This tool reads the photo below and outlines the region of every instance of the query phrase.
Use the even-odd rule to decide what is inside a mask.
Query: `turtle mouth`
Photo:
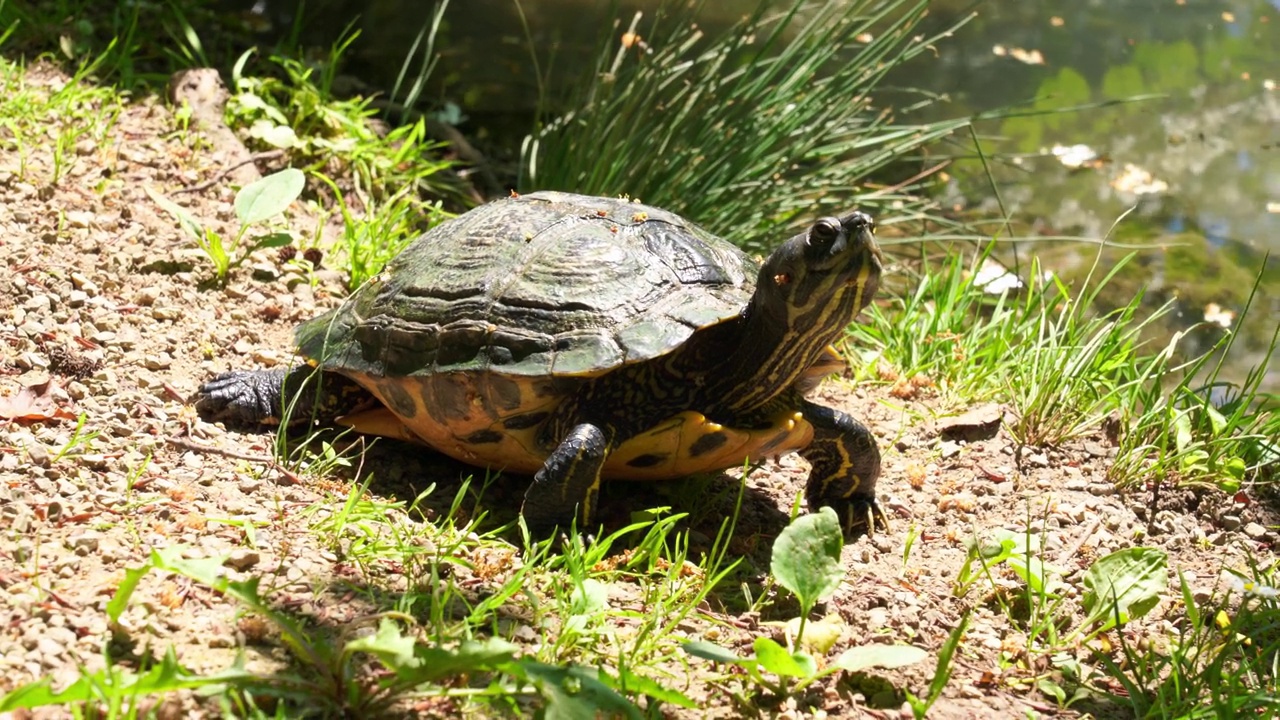
[[[832,252],[833,257],[843,256],[843,270],[850,274],[844,284],[855,286],[865,283],[869,276],[879,277],[884,264],[883,254],[874,237],[873,226],[868,220],[851,228],[847,237],[840,240],[841,247],[838,252]],[[844,222],[848,228],[851,220],[857,218],[846,218]]]

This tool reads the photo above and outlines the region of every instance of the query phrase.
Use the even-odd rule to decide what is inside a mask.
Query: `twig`
[[[1057,564],[1061,566],[1066,564],[1071,558],[1076,557],[1081,548],[1097,529],[1102,522],[1102,518],[1097,516],[1071,546],[1065,549],[1058,557]]]
[[[256,153],[241,161],[233,164],[225,168],[208,181],[173,191],[170,195],[175,195],[192,192],[200,192],[209,188],[218,183],[233,171],[245,165],[263,160],[275,159],[283,156],[284,151],[280,149]]]
[[[168,436],[165,441],[173,445],[194,451],[215,454],[262,464],[280,473],[290,484],[297,485],[303,484],[302,478],[282,465],[276,459],[266,456],[260,456],[247,454],[221,448],[201,444],[187,439],[174,436]]]

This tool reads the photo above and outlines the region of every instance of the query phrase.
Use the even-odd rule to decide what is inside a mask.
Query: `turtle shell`
[[[501,200],[475,209],[424,234],[338,308],[300,326],[296,335],[301,352],[323,369],[347,375],[371,392],[385,407],[344,421],[368,432],[418,440],[460,460],[520,472],[535,472],[547,457],[537,432],[562,399],[581,383],[626,364],[644,362],[671,352],[701,329],[739,317],[753,293],[759,266],[738,248],[670,212],[629,201],[552,192],[542,192]],[[736,464],[754,448],[796,447],[808,442],[808,424],[797,425],[788,415],[769,430],[727,435],[696,412],[683,413],[624,443],[605,467],[607,477],[663,479]],[[708,433],[726,437],[722,454],[698,453],[697,440]]]
[[[487,372],[526,377],[591,377],[629,363],[657,358],[680,346],[697,330],[739,316],[754,290],[758,266],[738,248],[670,212],[630,201],[553,192],[541,192],[492,202],[434,228],[408,246],[380,275],[362,286],[339,308],[300,326],[296,335],[302,353],[325,368],[354,376],[401,377],[454,372]]]

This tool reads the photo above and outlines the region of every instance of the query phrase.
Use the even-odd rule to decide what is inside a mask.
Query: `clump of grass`
[[[302,192],[305,182],[305,175],[295,168],[287,168],[246,185],[237,193],[234,206],[240,225],[235,235],[224,238],[214,230],[205,226],[183,207],[149,188],[145,188],[151,199],[172,216],[213,263],[217,282],[225,282],[230,271],[244,263],[256,249],[289,246],[293,241],[292,235],[285,231],[260,234],[251,238],[246,236],[250,228],[267,222],[284,213]]]
[[[285,151],[291,163],[310,171],[327,186],[343,218],[341,257],[348,275],[348,287],[354,289],[377,272],[419,233],[452,216],[443,209],[443,200],[461,207],[469,202],[457,177],[448,172],[453,163],[444,158],[443,144],[428,139],[424,119],[383,131],[370,97],[338,98],[332,84],[342,56],[358,36],[350,32],[335,42],[325,60],[313,66],[291,57],[275,55],[268,59],[278,73],[245,74],[252,54],[241,55],[232,72],[233,92],[226,111],[231,124],[248,127],[251,145]]]
[[[1259,717],[1272,715],[1280,694],[1280,676],[1275,671],[1280,658],[1280,609],[1274,568],[1253,567],[1245,574],[1231,573],[1227,591],[1216,593],[1207,600],[1197,600],[1183,573],[1178,573],[1182,614],[1173,625],[1167,637],[1141,644],[1129,642],[1122,634],[1116,658],[1100,657],[1104,676],[1111,681],[1096,689],[1115,705],[1129,709],[1134,717]]]
[[[928,3],[902,0],[761,1],[744,20],[714,37],[706,37],[694,20],[699,3],[665,3],[646,20],[637,15],[619,46],[616,33],[601,52],[592,78],[569,104],[572,110],[546,122],[523,145],[521,187],[533,189],[556,189],[603,195],[627,194],[681,213],[741,244],[762,248],[762,231],[803,219],[846,210],[856,203],[883,208],[903,200],[902,188],[877,188],[870,178],[908,154],[968,124],[968,119],[916,125],[904,119],[912,108],[890,109],[874,96],[887,72],[921,53],[954,29],[926,38],[915,33]],[[900,218],[913,212],[910,207],[892,211]]]
[[[86,81],[95,71],[97,63],[89,60],[81,64],[72,77],[64,83],[32,82],[38,76],[21,64],[0,59],[0,126],[4,131],[0,141],[0,148],[16,153],[18,164],[5,169],[14,173],[17,179],[44,188],[54,188],[84,161],[79,146],[82,142],[97,147],[103,143],[123,109],[122,99],[109,89],[97,87]]]
[[[352,33],[332,45],[328,56],[317,68],[291,57],[275,55],[267,58],[272,67],[253,75],[245,73],[253,53],[243,54],[232,69],[232,96],[228,103],[227,114],[231,125],[248,127],[252,143],[263,149],[284,149],[295,166],[342,179],[342,185],[362,200],[383,201],[406,187],[421,197],[457,196],[457,188],[440,173],[451,166],[442,156],[442,144],[427,139],[423,120],[382,132],[374,119],[377,113],[369,97],[340,98],[332,91],[333,78],[342,55],[357,37]]]
[[[1169,303],[1140,321],[1136,316],[1142,301],[1140,294],[1120,309],[1101,315],[1096,314],[1098,294],[1124,265],[1127,259],[1116,264],[1102,280],[1093,285],[1088,279],[1077,297],[1056,277],[1051,277],[1046,290],[1028,293],[1020,314],[1032,332],[1025,336],[1026,342],[1010,344],[1003,373],[1014,418],[1007,428],[1020,446],[1056,446],[1097,429],[1114,409],[1127,406],[1140,383],[1159,367],[1159,360],[1141,352],[1143,331],[1170,310]],[[1038,275],[1038,261],[1033,266],[1032,277]]]
[[[1173,306],[1169,303],[1140,318],[1141,294],[1112,311],[1099,311],[1101,295],[1134,256],[1116,262],[1102,278],[1090,273],[1080,288],[1074,290],[1033,262],[1026,286],[991,293],[976,271],[988,257],[991,246],[967,264],[958,252],[932,267],[926,261],[916,288],[867,309],[867,321],[849,327],[847,349],[867,354],[866,376],[910,385],[907,380],[923,378],[916,386],[936,389],[944,409],[985,399],[1006,403],[1011,413],[1007,428],[1020,447],[1056,446],[1109,427],[1120,448],[1108,476],[1121,486],[1151,481],[1214,487],[1233,493],[1249,480],[1267,478],[1280,464],[1280,446],[1274,439],[1280,426],[1275,399],[1261,392],[1267,366],[1280,342],[1280,328],[1252,371],[1238,385],[1220,379],[1221,368],[1239,336],[1229,330],[1215,348],[1175,365],[1181,339],[1196,328],[1179,332],[1163,347],[1147,342]],[[1262,274],[1238,321],[1248,316]]]
[[[1019,331],[1015,302],[1010,293],[993,294],[986,292],[974,270],[987,260],[995,243],[968,262],[963,252],[952,252],[937,262],[923,256],[918,270],[911,274],[913,287],[867,307],[864,321],[849,326],[844,347],[847,356],[863,352],[869,359],[862,372],[884,380],[892,380],[906,390],[914,386],[936,389],[946,404],[970,403],[990,397],[1004,389],[989,370],[1002,364],[1003,354]]]
[[[1280,325],[1259,360],[1239,384],[1221,379],[1222,367],[1240,335],[1229,329],[1214,348],[1178,366],[1171,365],[1179,340],[1195,328],[1176,334],[1161,355],[1158,372],[1150,372],[1133,394],[1115,463],[1108,469],[1109,478],[1122,486],[1150,482],[1154,488],[1163,483],[1218,488],[1226,492],[1237,492],[1248,479],[1263,480],[1280,467],[1280,415],[1275,397],[1261,391],[1271,358],[1280,344]],[[1263,273],[1260,269],[1246,304],[1237,319],[1237,328],[1254,307]]]

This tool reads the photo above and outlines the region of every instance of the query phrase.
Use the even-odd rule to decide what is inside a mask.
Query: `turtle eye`
[[[841,227],[839,221],[833,218],[823,218],[814,223],[810,230],[808,240],[810,245],[818,244],[824,246],[831,244],[840,235]]]

